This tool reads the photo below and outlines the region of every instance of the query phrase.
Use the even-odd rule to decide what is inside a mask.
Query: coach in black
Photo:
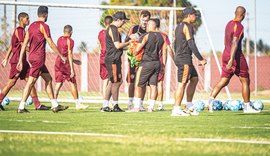
[[[177,89],[175,93],[175,105],[172,111],[172,116],[181,116],[198,115],[198,112],[192,108],[192,101],[193,97],[198,81],[198,75],[196,70],[193,65],[192,60],[192,53],[200,60],[200,64],[204,65],[208,62],[202,57],[197,48],[194,39],[194,29],[192,25],[196,20],[196,13],[195,9],[191,7],[188,7],[183,10],[184,20],[176,27],[175,34],[175,44],[174,42],[175,50],[175,57],[174,61],[178,69],[178,85]],[[180,107],[184,94],[185,89],[188,82],[189,81],[187,88],[187,108],[185,112],[181,111]]]
[[[159,54],[165,50],[166,50],[166,44],[161,33],[156,31],[156,25],[155,21],[151,20],[150,20],[147,25],[147,33],[146,33],[140,37],[138,46],[137,47],[136,51],[138,52],[142,49],[144,49],[144,53],[142,58],[140,67],[139,67],[137,72],[135,86],[136,84],[135,99],[134,97],[135,102],[134,111],[137,112],[139,111],[141,98],[142,98],[142,88],[146,86],[148,83],[150,86],[150,100],[148,100],[148,112],[152,112],[154,107],[155,102],[157,95],[157,89],[158,75],[160,68]]]
[[[126,20],[129,20],[126,16],[124,12],[118,11],[113,16],[114,20],[111,25],[107,27],[106,34],[106,51],[105,62],[108,73],[109,84],[108,85],[106,89],[104,102],[103,104],[103,108],[100,110],[103,112],[110,112],[109,103],[110,96],[112,96],[113,100],[114,107],[112,111],[115,112],[122,112],[122,111],[118,105],[118,103],[119,89],[122,82],[121,68],[122,60],[121,62],[121,57],[123,52],[123,48],[129,45],[129,42],[126,42],[122,43],[121,40],[121,36],[118,30],[118,28],[122,27],[125,24]]]

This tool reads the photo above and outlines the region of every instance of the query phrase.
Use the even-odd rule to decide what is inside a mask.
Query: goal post
[[[139,24],[139,12],[142,10],[149,10],[154,17],[163,18],[161,19],[165,22],[161,23],[163,31],[167,33],[172,44],[174,40],[174,30],[176,26],[176,11],[181,11],[185,8],[173,7],[131,6],[93,5],[85,4],[42,3],[36,2],[24,2],[4,1],[0,1],[0,8],[4,5],[10,6],[9,12],[12,12],[13,6],[17,6],[17,9],[29,13],[31,22],[33,22],[36,18],[36,11],[37,7],[43,5],[53,9],[49,9],[49,18],[48,22],[51,28],[53,39],[56,43],[58,37],[62,34],[62,29],[65,24],[71,24],[75,28],[73,36],[75,41],[74,52],[74,56],[81,60],[83,62],[81,66],[75,66],[76,78],[79,84],[78,85],[79,94],[83,97],[82,101],[86,103],[101,103],[102,101],[101,81],[99,77],[99,57],[97,41],[97,34],[102,28],[99,23],[100,19],[105,11],[106,10],[110,9],[112,13],[121,10],[126,12],[128,17],[131,16],[135,19],[127,23],[125,27],[121,28],[122,35],[123,39],[131,26],[134,25],[137,19],[137,24]],[[166,67],[166,73],[164,83],[165,94],[164,103],[172,103],[173,93],[176,88],[177,82],[176,74],[177,70],[169,55],[168,56]],[[123,62],[122,66],[123,70],[123,84],[120,90],[120,103],[127,103],[127,84],[125,80],[127,69],[127,57],[124,53],[122,58]],[[202,25],[207,33],[207,42],[211,45],[211,50],[215,56],[215,60],[219,70],[221,71],[220,64],[216,55],[216,52],[212,42],[205,18],[201,8],[196,8],[201,14]],[[208,64],[206,72],[202,74],[204,78],[200,78],[200,85],[202,85],[201,90],[206,90],[210,88],[211,72],[210,64]],[[69,89],[69,85],[64,85],[60,92],[58,102],[72,102],[72,97],[70,93],[68,93]],[[53,65],[56,55],[50,52],[47,52],[47,62],[50,73],[54,79],[53,74],[54,70]],[[15,100],[20,100],[20,98],[24,82],[18,82],[20,87],[15,87],[16,92],[7,97],[11,97]],[[39,98],[44,101],[48,101],[47,96],[45,96],[44,89],[42,89],[42,82],[39,80],[37,85]],[[78,52],[77,48],[83,40],[86,40],[87,46],[85,52]],[[2,75],[1,79],[6,80],[8,76],[7,69],[0,68],[0,72],[4,71],[6,74]],[[76,23],[64,23],[66,22],[70,22],[69,18],[66,13],[72,14],[72,18]],[[4,82],[0,82],[0,89],[6,84]],[[230,93],[228,89],[226,89],[227,95],[230,99]],[[1,60],[4,54],[0,53]],[[73,14],[78,12],[78,16]],[[46,51],[53,51],[49,49]],[[1,48],[0,51],[4,51]]]

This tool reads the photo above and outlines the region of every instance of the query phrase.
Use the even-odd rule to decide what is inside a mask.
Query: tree
[[[267,54],[269,55],[270,53],[270,46],[268,44],[264,43],[262,39],[258,39],[260,40],[257,42],[257,47],[258,53]],[[252,40],[250,40],[250,53],[254,53],[254,41]],[[244,39],[243,42],[243,50],[246,54],[246,39]]]

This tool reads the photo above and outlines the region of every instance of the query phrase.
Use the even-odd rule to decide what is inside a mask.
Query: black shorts
[[[143,87],[147,85],[147,84],[152,85],[157,85],[158,81],[158,76],[160,69],[160,62],[158,61],[153,61],[151,62],[146,62],[142,63],[140,67],[138,68],[136,76],[136,86]]]
[[[121,63],[115,63],[117,64],[111,63],[106,63],[106,68],[108,72],[108,78],[112,83],[121,82],[122,80],[121,67]]]
[[[132,67],[131,68],[130,60],[128,60],[128,70],[126,80],[128,83],[134,83],[135,82],[136,72],[136,66]]]
[[[183,83],[187,83],[189,79],[191,79],[193,77],[198,77],[197,71],[196,70],[193,65],[183,64],[185,65],[177,65],[178,69],[178,82]]]

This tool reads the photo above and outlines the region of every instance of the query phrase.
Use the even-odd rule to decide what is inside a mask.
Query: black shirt
[[[146,43],[144,47],[144,53],[142,59],[142,63],[145,62],[155,61],[159,61],[159,55],[162,50],[163,44],[164,46],[164,41],[163,37],[160,32],[148,32],[141,36],[139,40],[139,43],[142,43],[144,39],[145,41],[146,39]]]
[[[120,42],[121,44],[121,36],[119,32],[117,27],[113,25],[111,25],[107,28],[106,35],[106,50],[105,63],[121,63],[121,58],[123,51],[123,49],[117,49],[114,44],[114,42]]]
[[[126,42],[130,40],[130,37],[128,37],[132,34],[135,34],[136,33],[140,36],[146,33],[146,30],[142,29],[143,28],[139,25],[136,25],[132,27],[131,28],[125,40]]]
[[[175,58],[174,60],[176,65],[180,65],[187,64],[192,65],[192,51],[196,57],[200,60],[202,60],[203,59],[198,50],[195,44],[194,37],[194,30],[192,25],[188,23],[184,22],[182,22],[178,25],[177,26],[175,32],[175,41],[174,45],[175,53]]]

